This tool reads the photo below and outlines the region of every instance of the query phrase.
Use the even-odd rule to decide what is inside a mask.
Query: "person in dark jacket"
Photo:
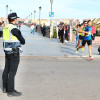
[[[25,40],[22,35],[20,30],[18,29],[16,25],[17,23],[17,18],[19,18],[16,13],[12,13],[8,15],[8,18],[9,24],[4,27],[3,32],[3,46],[5,54],[5,66],[2,77],[3,85],[3,93],[8,93],[6,94],[10,97],[15,96],[21,96],[22,94],[22,93],[15,90],[15,83],[14,85],[15,81],[14,83],[15,76],[17,72],[18,67],[20,60],[20,53],[22,52],[21,45],[21,44],[23,45],[25,44]]]
[[[42,32],[43,36],[47,35],[46,34],[46,27],[44,23],[43,25]]]
[[[69,41],[69,37],[70,27],[68,24],[66,24],[65,29],[65,40],[66,42]]]
[[[63,43],[64,43],[64,23],[62,23],[59,29],[60,35],[60,42]]]

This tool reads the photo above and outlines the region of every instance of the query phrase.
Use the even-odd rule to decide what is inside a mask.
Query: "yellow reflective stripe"
[[[18,40],[3,40],[3,42],[21,42]]]
[[[4,50],[8,51],[12,51],[12,48],[4,48]],[[23,51],[22,48],[18,47],[20,51]]]
[[[8,51],[12,51],[12,48],[4,48],[4,50]]]
[[[9,29],[9,32],[10,40],[14,39],[12,38],[16,36],[14,36],[12,35],[11,30],[14,28],[18,28],[16,26],[12,25],[11,25]],[[17,39],[18,38],[16,38],[16,39]]]

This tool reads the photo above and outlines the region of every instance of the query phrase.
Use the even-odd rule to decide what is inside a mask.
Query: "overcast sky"
[[[57,19],[68,18],[77,18],[81,19],[88,18],[99,18],[100,16],[100,0],[54,0],[53,6],[53,10],[55,14],[55,17],[53,17]],[[39,6],[41,6],[42,7],[41,16],[42,19],[49,19],[49,14],[51,5],[50,4],[50,0],[0,0],[0,16],[5,17],[6,17],[6,7],[7,3],[9,6],[9,12],[10,14],[10,10],[11,8],[13,12],[17,12],[19,17],[23,18],[27,17],[30,13],[34,13],[34,10],[36,10],[36,19],[38,19],[39,13]]]

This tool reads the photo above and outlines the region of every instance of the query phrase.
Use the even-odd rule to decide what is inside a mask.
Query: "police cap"
[[[8,19],[14,19],[19,18],[16,13],[12,13],[8,15]]]

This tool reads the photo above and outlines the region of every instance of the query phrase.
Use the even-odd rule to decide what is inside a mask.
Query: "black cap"
[[[14,19],[19,18],[16,13],[12,13],[8,15],[8,19]]]

